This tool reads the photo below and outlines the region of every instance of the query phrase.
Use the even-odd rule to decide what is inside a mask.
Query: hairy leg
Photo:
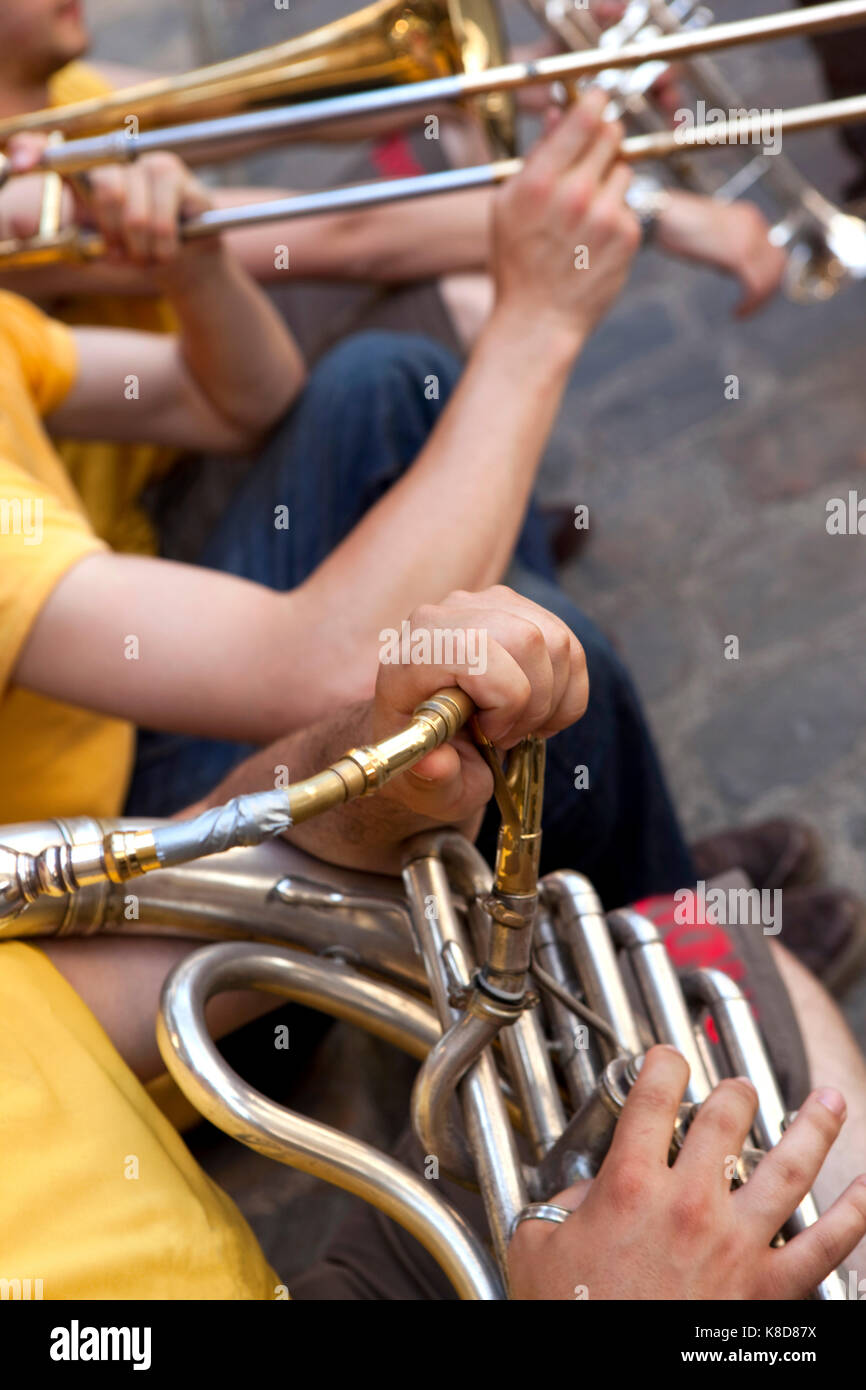
[[[776,942],[771,942],[771,949],[794,1006],[804,1041],[812,1086],[830,1086],[840,1090],[847,1102],[847,1118],[840,1137],[825,1161],[813,1191],[819,1205],[824,1211],[856,1176],[866,1170],[866,1061],[841,1012],[817,980],[799,961]],[[866,1240],[848,1257],[847,1268],[866,1280]]]

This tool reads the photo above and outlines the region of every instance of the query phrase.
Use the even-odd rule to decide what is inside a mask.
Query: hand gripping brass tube
[[[187,821],[170,822],[149,830],[113,830],[89,842],[52,844],[34,855],[0,846],[0,922],[43,896],[64,896],[105,881],[118,884],[145,874],[240,846],[253,846],[333,807],[376,790],[457,733],[475,708],[459,687],[440,692],[418,706],[408,727],[378,743],[351,750],[322,772],[286,788],[244,795]]]
[[[682,979],[686,996],[707,1006],[715,1024],[731,1067],[731,1074],[746,1076],[755,1087],[758,1097],[758,1108],[754,1124],[754,1132],[760,1147],[768,1151],[781,1140],[788,1118],[784,1103],[749,1002],[736,983],[726,973],[707,968],[691,972]],[[819,1219],[819,1212],[814,1197],[809,1192],[784,1227],[785,1236],[792,1237]],[[815,1289],[815,1297],[822,1301],[846,1301],[846,1283],[839,1272],[833,1272]]]
[[[277,978],[267,956],[245,955],[247,948],[215,946],[192,954],[173,971],[164,987],[156,1036],[168,1070],[195,1106],[219,1128],[257,1152],[328,1181],[365,1199],[399,1222],[420,1241],[441,1266],[463,1299],[497,1300],[503,1297],[501,1282],[480,1239],[458,1213],[432,1191],[432,1185],[364,1142],[290,1111],[265,1097],[229,1069],[207,1033],[204,1005],[219,992],[264,984],[273,986]]]

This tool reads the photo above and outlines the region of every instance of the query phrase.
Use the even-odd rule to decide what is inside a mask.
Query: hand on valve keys
[[[540,1219],[521,1221],[511,1241],[509,1256],[514,1297],[535,1300],[801,1300],[836,1268],[866,1234],[866,1173],[857,1178],[816,1222],[778,1249],[769,1245],[810,1189],[845,1120],[845,1102],[837,1090],[821,1089],[810,1094],[780,1142],[760,1161],[747,1183],[731,1191],[731,1160],[741,1152],[753,1123],[758,1098],[750,1082],[742,1078],[724,1079],[701,1106],[672,1167],[667,1166],[671,1136],[688,1077],[688,1063],[674,1048],[663,1045],[650,1049],[625,1105],[598,1176],[558,1194],[551,1201],[573,1213],[559,1225]]]

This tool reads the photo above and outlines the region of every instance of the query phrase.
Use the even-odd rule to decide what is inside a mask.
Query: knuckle
[[[620,211],[616,204],[607,199],[600,199],[593,205],[592,214],[593,231],[607,239],[613,239],[617,234],[619,230]]]
[[[628,1212],[635,1210],[645,1202],[649,1184],[646,1170],[644,1166],[633,1161],[623,1161],[618,1164],[611,1174],[608,1185],[611,1201],[618,1210]]]
[[[583,219],[593,201],[593,185],[588,176],[577,175],[572,177],[562,195],[563,209],[567,215],[576,220]]]
[[[411,627],[426,628],[435,627],[440,620],[441,610],[439,606],[427,603],[420,605],[411,612],[409,620]]]
[[[837,1136],[840,1128],[840,1119],[833,1114],[819,1101],[811,1103],[803,1113],[803,1120],[809,1124],[820,1137],[824,1144],[828,1147],[833,1143]]]
[[[533,687],[527,676],[522,672],[518,672],[513,676],[512,685],[509,697],[509,703],[516,720],[522,717],[532,703],[533,697]]]
[[[714,1214],[702,1193],[696,1191],[681,1193],[671,1202],[670,1217],[674,1230],[683,1236],[693,1238],[705,1234],[714,1223]]]
[[[820,1254],[821,1261],[827,1273],[834,1268],[841,1258],[839,1242],[831,1230],[820,1220],[812,1229],[814,1241]]]
[[[569,659],[572,648],[572,639],[569,630],[563,625],[556,625],[548,636],[548,647],[551,655],[557,663],[563,663]]]
[[[808,1188],[811,1177],[802,1163],[779,1152],[776,1156],[775,1175],[779,1187],[785,1190],[804,1190]]]
[[[621,220],[621,238],[626,249],[633,254],[638,250],[641,244],[642,236],[640,224],[637,218],[631,211],[626,209]]]
[[[754,1088],[749,1081],[739,1078],[726,1078],[719,1083],[710,1099],[703,1108],[705,1122],[714,1125],[716,1129],[727,1132],[738,1128],[742,1123],[745,1116],[754,1112],[757,1100]]]
[[[551,176],[536,168],[528,166],[519,181],[515,181],[515,196],[519,195],[520,199],[533,206],[544,205],[549,201],[553,193],[554,181]]]
[[[849,1195],[850,1203],[861,1223],[866,1224],[866,1182],[862,1177],[854,1185],[850,1191]]]
[[[99,175],[91,175],[91,192],[93,198],[100,207],[113,209],[122,205],[125,199],[125,188],[121,178],[110,176],[104,172]]]
[[[478,596],[465,589],[455,589],[450,592],[443,601],[440,607],[453,606],[465,606],[470,603],[477,600]],[[434,605],[427,605],[426,606],[431,607]]]
[[[755,1105],[757,1101],[757,1096],[754,1085],[744,1077],[732,1077],[723,1079],[717,1090],[725,1092],[751,1105]]]
[[[670,1088],[654,1081],[646,1080],[643,1085],[638,1084],[631,1092],[628,1102],[632,1109],[639,1109],[649,1115],[654,1117],[660,1113],[665,1112],[670,1108],[671,1098]]]
[[[175,154],[167,151],[159,151],[146,156],[147,166],[151,171],[158,173],[172,173],[181,168],[181,162]]]
[[[535,656],[547,651],[547,644],[543,630],[532,621],[525,621],[520,634],[520,641],[521,649],[529,655]]]
[[[735,1104],[729,1101],[719,1100],[712,1106],[708,1106],[704,1114],[704,1123],[720,1134],[727,1135],[736,1130],[739,1124],[741,1111]]]

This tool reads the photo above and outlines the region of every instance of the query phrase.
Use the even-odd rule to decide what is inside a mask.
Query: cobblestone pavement
[[[863,397],[866,333],[862,285],[820,306],[799,307],[779,299],[752,322],[733,322],[734,287],[713,275],[644,251],[623,300],[588,348],[575,373],[541,479],[547,500],[590,506],[590,541],[563,576],[570,594],[612,634],[632,668],[649,708],[684,821],[693,836],[725,823],[787,812],[811,819],[829,842],[831,877],[866,895],[866,538],[826,534],[825,503],[858,488],[866,495]],[[275,41],[356,8],[342,0],[293,0],[288,12],[265,0],[206,0],[179,6],[172,0],[90,0],[100,51],[106,57],[175,68]],[[819,71],[805,43],[739,50],[722,61],[750,105],[802,105],[821,92]],[[786,149],[827,194],[837,198],[851,167],[831,132],[792,138]],[[289,155],[279,177],[308,187],[338,179],[351,153],[338,147]],[[735,0],[718,13],[721,19],[785,8],[776,0]],[[525,40],[537,32],[514,0],[507,1],[512,36]],[[866,985],[846,1000],[850,1017],[866,1040]],[[739,637],[740,660],[724,659],[724,642],[730,634]],[[725,378],[739,377],[739,400],[725,400]]]

